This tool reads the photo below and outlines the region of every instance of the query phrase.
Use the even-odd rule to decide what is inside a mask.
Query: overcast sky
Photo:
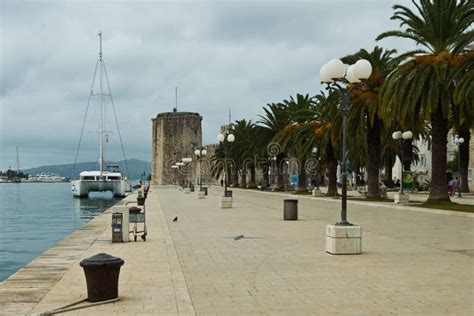
[[[102,29],[104,55],[127,158],[136,158],[149,161],[151,154],[151,118],[162,112],[171,111],[175,102],[175,86],[179,87],[179,110],[198,112],[203,116],[203,140],[205,144],[214,142],[220,125],[227,123],[230,106],[233,120],[244,118],[257,120],[265,104],[280,101],[298,93],[316,94],[320,89],[319,68],[330,59],[352,53],[361,48],[372,49],[377,43],[373,39],[382,31],[398,28],[398,24],[390,20],[393,4],[410,4],[405,0],[275,1],[18,1],[0,0],[0,90],[0,169],[4,170],[10,166],[16,169],[16,145],[19,149],[21,168],[73,162],[84,116],[99,44],[97,33]],[[97,109],[90,108],[78,161],[92,161],[97,159],[97,135],[93,133]],[[105,155],[108,160],[122,160],[117,132],[112,127],[115,122],[110,110],[107,121],[113,132]],[[403,52],[413,46],[408,41],[389,39],[377,44]]]

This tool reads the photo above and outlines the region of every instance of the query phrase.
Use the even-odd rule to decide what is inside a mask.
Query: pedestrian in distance
[[[456,180],[452,179],[450,181],[449,179],[448,186],[448,195],[451,196],[453,195],[454,181]]]

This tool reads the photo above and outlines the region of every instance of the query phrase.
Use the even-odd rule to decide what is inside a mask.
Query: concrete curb
[[[474,213],[463,212],[446,210],[442,210],[426,208],[418,207],[402,206],[388,203],[367,202],[347,200],[348,204],[381,208],[394,209],[408,211],[428,213],[443,215],[463,217],[474,218]],[[267,192],[263,191],[249,190],[237,188],[232,188],[232,190],[246,192],[251,192],[259,194],[269,194],[292,198],[300,198],[310,200],[318,200],[322,201],[340,203],[340,199],[336,199],[320,197],[316,197],[301,195],[295,195],[286,193],[276,192]]]

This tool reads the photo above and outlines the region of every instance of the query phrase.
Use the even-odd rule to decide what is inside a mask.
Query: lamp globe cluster
[[[413,135],[414,134],[410,131],[404,131],[406,132],[398,131],[397,131],[392,133],[392,138],[396,140],[400,140],[401,139],[405,140],[412,139]]]
[[[368,79],[372,72],[372,67],[369,61],[363,59],[359,60],[354,64],[349,66],[346,71],[345,66],[341,60],[337,59],[332,59],[326,64],[321,67],[320,72],[320,79],[322,82],[329,83],[336,81],[344,77],[351,83],[355,83],[359,82],[363,79]]]
[[[207,155],[207,150],[203,149],[203,150],[196,149],[195,152],[194,152],[196,156],[203,156],[203,157]]]
[[[227,141],[231,143],[235,141],[235,136],[233,134],[229,134],[228,136],[227,134]],[[217,137],[217,141],[219,142],[223,142],[225,140],[225,136],[223,134],[219,134]]]

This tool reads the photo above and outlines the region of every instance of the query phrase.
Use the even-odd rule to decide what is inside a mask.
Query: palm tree
[[[281,132],[289,123],[291,119],[286,110],[284,104],[278,103],[273,103],[265,105],[267,106],[263,108],[265,115],[259,115],[260,119],[257,128],[259,137],[257,139],[256,147],[260,149],[259,155],[263,158],[267,158],[272,155],[276,157],[277,173],[277,190],[283,189],[283,175],[282,164],[285,154],[277,144],[273,144],[273,140],[277,134]]]
[[[361,124],[365,125],[367,149],[367,157],[368,161],[367,166],[368,179],[367,183],[368,187],[367,194],[367,198],[375,198],[380,196],[379,183],[379,173],[381,165],[381,133],[385,125],[383,120],[379,114],[380,105],[379,98],[379,92],[387,76],[398,65],[398,59],[393,57],[397,50],[385,50],[377,46],[370,52],[362,49],[353,55],[346,56],[341,60],[347,64],[353,64],[359,59],[365,59],[369,61],[373,68],[371,76],[368,79],[365,86],[354,85],[351,100],[351,107],[350,130],[361,129],[357,125]]]
[[[341,137],[341,117],[340,112],[337,107],[338,101],[338,95],[331,90],[328,95],[323,92],[313,97],[312,106],[299,113],[297,119],[300,123],[294,128],[292,137],[296,139],[305,139],[307,143],[307,152],[310,152],[312,147],[318,147],[317,157],[321,158],[320,162],[327,169],[328,179],[328,185],[327,196],[337,196],[337,165],[338,161],[336,157],[340,152],[338,144]],[[318,169],[322,169],[320,165]]]
[[[297,191],[305,191],[307,187],[305,165],[306,167],[306,160],[310,157],[312,145],[312,141],[304,137],[298,137],[298,133],[295,132],[298,128],[305,124],[306,120],[304,113],[311,109],[313,101],[309,95],[296,94],[296,98],[290,97],[289,101],[285,99],[281,105],[289,119],[286,126],[275,135],[273,139],[276,142],[281,145],[283,152],[287,152],[297,159],[299,164],[298,173],[298,182]]]
[[[462,106],[454,112],[455,124],[455,129],[460,138],[464,138],[464,143],[459,145],[460,165],[459,170],[461,178],[461,192],[469,192],[468,179],[469,151],[469,147],[471,135],[471,129],[474,129],[474,74],[474,46],[471,46],[465,53],[465,59],[461,61],[457,70],[453,73],[452,80],[454,80],[456,84],[456,88],[454,92],[454,97],[456,102]]]
[[[453,80],[449,80],[451,75],[455,71],[463,57],[462,53],[474,39],[474,31],[469,29],[474,21],[474,2],[467,0],[420,0],[419,4],[413,1],[417,14],[405,6],[399,5],[392,6],[395,12],[391,19],[400,21],[401,30],[384,32],[377,37],[377,41],[387,37],[398,37],[411,39],[423,48],[404,53],[400,56],[405,62],[391,73],[381,92],[381,96],[385,114],[394,112],[402,126],[416,120],[428,118],[431,122],[432,150],[432,174],[429,201],[450,201],[447,191],[447,178],[446,174],[447,160],[447,136],[451,123],[449,119],[453,113],[453,109],[459,106],[452,95],[455,87]]]
[[[240,186],[243,187],[247,187],[247,173],[253,169],[255,169],[255,162],[254,157],[256,153],[256,149],[255,145],[257,136],[255,125],[251,120],[247,121],[243,119],[241,120],[237,120],[233,125],[233,133],[235,136],[235,140],[231,147],[230,155],[236,163],[237,166],[236,171],[241,175]],[[255,187],[255,176],[251,177],[250,187]]]

